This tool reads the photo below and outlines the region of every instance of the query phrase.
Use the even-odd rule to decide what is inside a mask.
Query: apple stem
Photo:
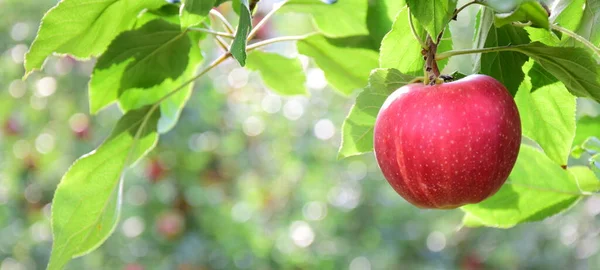
[[[428,48],[427,50],[423,50],[425,61],[425,78],[424,83],[427,84],[432,84],[432,85],[437,83],[437,79],[440,75],[439,68],[436,61],[436,53],[438,44],[434,42],[430,35],[428,35],[426,43]],[[438,43],[442,35],[441,32],[438,38]]]

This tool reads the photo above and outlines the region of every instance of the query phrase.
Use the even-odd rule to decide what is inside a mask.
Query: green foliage
[[[322,34],[328,37],[341,37],[367,35],[369,32],[366,25],[367,15],[368,0],[350,0],[338,1],[332,4],[326,4],[320,1],[306,0],[290,0],[281,8],[281,12],[294,12],[310,14],[314,21],[316,26]]]
[[[184,28],[191,27],[199,24],[203,22],[211,9],[216,5],[215,0],[184,0],[182,4],[182,8],[180,9],[181,27]]]
[[[297,42],[298,53],[311,57],[315,62],[324,72],[328,82],[337,90],[343,94],[347,95],[363,87],[367,83],[367,79],[370,71],[378,66],[378,54],[374,51],[367,49],[347,47],[339,47],[334,44],[336,40],[325,37],[321,35],[313,35]]]
[[[416,77],[405,75],[395,69],[375,69],[371,74],[369,78],[369,84],[358,96],[355,102],[342,126],[342,141],[339,151],[338,158],[343,158],[369,152],[373,150],[373,129],[378,112],[388,96],[399,88],[407,84]]]
[[[493,77],[504,84],[514,97],[520,84],[524,77],[522,67],[528,59],[528,57],[518,52],[505,51],[503,52],[494,52],[481,55],[481,68],[480,72]],[[527,44],[530,42],[526,32],[523,29],[514,27],[511,25],[508,25],[498,28],[490,26],[490,30],[484,31],[488,33],[485,39],[485,47],[491,47],[512,45]]]
[[[422,47],[418,42],[414,42],[415,37],[411,34],[408,16],[409,12],[408,8],[404,7],[398,13],[391,29],[382,40],[381,45],[379,59],[379,66],[382,68],[394,68],[405,74],[415,75],[419,75],[423,73],[423,66],[425,62],[421,53]],[[447,51],[452,49],[451,32],[447,28],[444,32],[444,38],[440,43],[438,47],[439,52]],[[425,36],[425,32],[416,21],[414,23],[419,37],[423,39]],[[443,69],[447,61],[446,59],[438,62],[439,69]]]
[[[495,0],[475,2],[484,5],[475,19],[474,50],[453,51],[453,46],[465,42],[452,37],[449,25],[457,10],[457,1],[342,0],[329,4],[314,0],[289,0],[279,11],[301,13],[312,17],[317,33],[258,42],[248,39],[253,27],[249,0],[235,0],[231,3],[239,20],[232,42],[221,46],[230,50],[197,73],[204,56],[199,45],[206,35],[199,32],[216,34],[212,24],[204,24],[211,9],[227,0],[186,0],[181,4],[168,4],[161,0],[63,0],[44,16],[38,33],[25,58],[25,76],[40,68],[50,54],[69,55],[79,59],[97,58],[89,84],[89,105],[92,115],[115,102],[124,114],[107,140],[94,151],[76,161],[64,176],[56,191],[52,210],[53,248],[49,269],[60,269],[72,258],[88,253],[104,242],[116,226],[121,210],[124,171],[154,148],[160,134],[165,134],[176,125],[195,85],[194,81],[232,56],[240,65],[259,72],[265,85],[279,95],[308,95],[307,79],[300,59],[283,57],[275,46],[273,52],[260,51],[261,47],[282,41],[295,41],[298,53],[307,56],[322,70],[329,85],[346,97],[362,88],[341,128],[341,142],[338,157],[343,158],[373,151],[373,128],[380,108],[390,93],[424,75],[424,49],[411,30],[424,41],[429,34],[435,40],[443,30],[436,53],[440,70],[448,64],[448,57],[470,53],[481,53],[474,58],[473,72],[487,74],[502,82],[514,96],[521,115],[523,134],[540,146],[542,150],[523,144],[516,165],[507,182],[495,195],[480,203],[463,207],[465,226],[509,228],[521,223],[541,220],[569,208],[581,198],[599,190],[600,154],[598,117],[583,117],[576,121],[576,96],[600,101],[600,77],[595,45],[600,44],[600,0],[560,1],[550,19],[541,2],[528,0],[499,1]],[[286,142],[263,147],[281,150],[271,161],[293,160],[279,165],[308,183],[322,181],[328,172],[298,165],[317,158],[319,154],[303,159],[294,159],[296,150]],[[221,124],[221,118],[228,118],[224,126],[235,126],[228,117],[214,117],[227,107],[223,100],[254,100],[256,94],[237,89],[214,104],[203,96],[194,102],[213,109],[207,116],[198,112],[188,124],[193,126],[197,120]],[[202,223],[211,228],[236,228],[236,234],[215,237],[216,241],[234,241],[246,233],[230,220],[230,214],[215,210],[202,216]],[[225,145],[216,152],[236,157],[245,147],[255,149],[254,142],[228,136],[213,135]],[[199,168],[224,166],[210,157],[186,154],[181,160]],[[247,233],[254,239],[252,245],[264,259],[274,252],[261,233]],[[298,179],[279,181],[276,190],[288,190],[279,197],[292,197]],[[244,132],[257,130],[265,124],[255,117],[242,120]],[[255,189],[256,183],[241,186],[254,192],[255,205],[265,204],[261,195],[269,192]],[[260,170],[243,172],[232,170],[229,177],[260,178]],[[252,158],[231,158],[227,166],[234,164],[255,162]],[[227,217],[227,224],[210,223],[213,215]],[[346,268],[325,263],[317,268]],[[221,207],[229,212],[231,202],[225,201]],[[231,114],[246,116],[246,108]],[[180,137],[166,135],[167,140],[180,141]],[[1,102],[0,112],[12,110]],[[321,188],[311,186],[309,197]],[[586,159],[573,164],[569,157]],[[233,255],[237,251],[235,247],[228,247]],[[304,254],[296,261],[307,261]],[[248,52],[248,42],[252,43],[252,52]],[[313,131],[318,136],[318,122]],[[186,174],[174,178],[188,179]]]
[[[41,68],[45,59],[53,53],[66,54],[72,55],[78,58],[87,58],[100,55],[114,38],[121,32],[130,28],[134,23],[138,14],[144,9],[151,9],[158,8],[166,3],[162,0],[149,0],[145,1],[129,0],[64,0],[48,12],[42,20],[39,31],[25,59],[26,76],[33,71]]]
[[[532,93],[532,85],[528,77],[522,83],[515,97],[521,118],[523,135],[527,136],[537,142],[542,148],[549,158],[559,165],[566,166],[571,149],[571,145],[575,134],[575,123],[576,101],[575,97],[570,94],[561,82],[554,82],[540,88]],[[523,68],[525,72],[532,66],[532,60]]]
[[[254,70],[259,71],[266,86],[267,86],[275,92],[281,95],[306,95],[307,91],[304,85],[306,81],[306,77],[303,70],[302,64],[298,58],[291,59],[275,53],[270,53],[259,51],[253,51],[248,54],[247,63],[247,68]]]
[[[241,66],[245,66],[246,60],[246,48],[248,35],[252,26],[252,19],[248,5],[248,0],[242,0],[240,5],[240,11],[239,22],[234,41],[231,46],[230,51],[233,57],[238,61]]]
[[[591,98],[600,102],[600,77],[598,64],[596,62],[586,50],[580,48],[564,47],[550,47],[538,42],[534,42],[526,46],[515,47],[514,50],[525,54],[532,58],[551,74],[559,80],[564,83],[568,90],[575,96]]]
[[[455,7],[456,9],[457,0],[451,0],[447,1],[439,0],[424,1],[416,0],[408,0],[407,3],[410,8],[410,12],[423,27],[431,37],[435,40],[445,27],[446,25],[454,15]]]
[[[111,134],[102,145],[92,152],[76,161],[65,174],[56,191],[53,201],[52,209],[53,251],[49,262],[48,269],[62,269],[71,258],[85,255],[96,248],[105,241],[115,228],[117,224],[121,209],[122,193],[122,175],[124,170],[151,151],[158,141],[156,126],[160,114],[152,108],[147,107],[136,111],[132,111],[122,117]]]
[[[541,152],[532,147],[523,145],[515,166],[505,185],[496,194],[480,203],[462,207],[461,209],[467,213],[466,226],[480,225],[503,228],[509,228],[524,222],[538,221],[567,209],[584,196],[584,192],[593,192],[600,189],[600,182],[589,172],[589,168],[582,168],[565,170],[549,159]]]
[[[509,13],[503,14],[497,14],[495,18],[495,25],[499,27],[516,22],[526,23],[530,22],[534,26],[546,29],[549,29],[549,15],[545,8],[538,1],[532,0],[530,1],[525,1],[519,5],[517,9]]]

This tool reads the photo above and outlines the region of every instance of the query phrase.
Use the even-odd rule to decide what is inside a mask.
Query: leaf
[[[362,88],[366,85],[370,71],[378,66],[378,53],[372,50],[359,48],[345,47],[339,47],[335,44],[336,40],[327,38],[321,35],[313,35],[297,42],[297,45],[299,53],[313,58],[316,64],[324,71],[327,81],[337,90],[341,93],[347,95],[358,89]]]
[[[541,28],[545,29],[549,29],[549,14],[548,12],[541,3],[535,0],[531,0],[527,1],[524,1],[519,5],[517,9],[509,13],[500,13],[496,14],[495,19],[495,26],[500,27],[510,24],[514,22],[520,22],[524,23],[531,22],[532,26]]]
[[[395,69],[376,69],[371,72],[369,79],[369,84],[358,96],[342,126],[342,140],[337,158],[343,158],[369,152],[373,150],[373,130],[376,118],[381,107],[389,95],[399,88],[407,84],[416,77],[404,74]]]
[[[235,37],[230,49],[232,56],[239,62],[242,67],[245,66],[246,58],[246,50],[247,40],[249,32],[252,27],[252,18],[249,9],[248,4],[248,0],[242,0],[240,10],[239,22]]]
[[[369,37],[373,40],[372,44],[375,49],[378,50],[384,37],[390,30],[398,12],[406,5],[404,0],[380,0],[376,1],[369,1],[369,7],[367,11],[367,27],[369,31]]]
[[[381,43],[379,59],[379,66],[382,68],[394,68],[405,74],[416,75],[423,75],[423,67],[425,62],[421,53],[422,47],[411,33],[408,18],[409,11],[407,7],[403,7],[397,14],[391,30],[386,34]],[[415,20],[415,29],[419,29],[416,33],[423,39],[425,33]]]
[[[482,3],[481,4],[486,6],[490,8],[499,13],[508,13],[513,11],[517,9],[518,7],[524,0],[483,0],[478,2]]]
[[[569,167],[568,170],[576,181],[577,184],[580,190],[586,192],[595,192],[600,190],[600,181],[594,173],[589,167],[583,166],[575,166],[573,167]]]
[[[515,52],[507,51],[502,52],[497,52],[482,54],[481,59],[480,72],[493,77],[506,86],[510,93],[514,96],[524,78],[522,67],[529,58],[526,56]],[[493,47],[510,45],[525,44],[529,43],[529,39],[526,31],[521,28],[518,28],[511,25],[507,25],[499,28],[491,27],[486,38],[485,47]]]
[[[45,14],[43,18],[37,35],[25,57],[26,78],[32,71],[41,69],[45,59],[53,53],[68,54],[78,58],[87,58],[100,55],[118,34],[131,28],[140,12],[145,9],[155,9],[165,4],[164,0],[147,0],[143,1],[135,0],[63,0]]]
[[[215,4],[215,0],[184,0],[181,6],[180,11],[180,18],[181,26],[183,29],[197,25],[203,22],[206,18],[209,12]]]
[[[290,12],[303,13],[311,15],[316,26],[321,33],[326,36],[335,38],[351,36],[367,35],[369,32],[366,25],[367,19],[367,14],[368,0],[348,0],[338,1],[332,4],[327,4],[320,1],[312,0],[289,0],[280,10],[280,12]]]
[[[52,216],[53,246],[48,269],[63,269],[70,259],[87,254],[104,242],[114,230],[118,222],[121,207],[122,193],[122,176],[125,169],[147,154],[156,145],[158,138],[156,127],[159,115],[157,111],[152,111],[148,106],[139,110],[129,112],[120,119],[115,128],[105,142],[95,150],[77,160],[69,169],[63,177],[55,193],[52,205]]]
[[[528,77],[531,79],[532,89],[531,87],[531,92],[533,92],[547,85],[549,85],[558,82],[558,79],[551,74],[543,68],[541,66],[539,63],[535,62],[531,68],[527,73]]]
[[[410,8],[410,12],[414,17],[425,29],[430,36],[435,40],[448,23],[453,16],[456,8],[457,0],[431,0],[427,1],[419,0],[406,0],[407,3]]]
[[[485,47],[487,39],[492,28],[493,24],[493,14],[492,10],[488,8],[482,7],[479,11],[476,18],[475,32],[473,40],[474,45],[474,49],[480,49]],[[479,73],[481,69],[481,60],[483,54],[479,53],[473,55],[473,61],[474,65],[473,69],[473,73]]]
[[[585,7],[582,18],[576,33],[580,35],[591,42],[597,46],[600,44],[600,0],[586,0]]]
[[[522,83],[515,97],[515,101],[517,105],[521,119],[523,135],[535,140],[542,148],[549,158],[559,165],[566,166],[571,149],[572,142],[575,135],[576,123],[575,125],[576,98],[572,96],[561,82],[556,82],[542,87],[531,94],[532,84],[527,77]],[[529,61],[523,68],[525,72],[532,67],[533,62]]]
[[[578,186],[576,178],[546,157],[543,153],[530,146],[522,145],[516,164],[507,181],[496,194],[480,203],[463,206],[461,209],[469,215],[473,216],[469,220],[477,219],[482,225],[501,228],[510,228],[520,223],[538,221],[567,209],[583,196]],[[587,183],[581,186],[587,187]]]
[[[593,117],[591,116],[582,116],[577,122],[577,126],[576,133],[575,137],[573,141],[573,146],[580,145],[588,138],[593,137],[600,138],[600,116]]]
[[[511,49],[525,54],[532,58],[538,63],[547,71],[559,80],[564,83],[568,90],[576,96],[583,97],[588,97],[600,102],[600,86],[598,70],[598,65],[590,54],[584,48],[562,47],[550,47],[538,42],[535,42],[530,44],[522,46],[516,46]]]
[[[96,113],[104,107],[118,100],[124,111],[136,109],[146,105],[153,104],[194,76],[196,69],[203,59],[197,43],[201,37],[195,33],[188,33],[182,32],[178,25],[167,23],[161,20],[153,20],[138,29],[123,33],[110,45],[109,49],[98,61],[91,78],[89,89],[91,113]],[[161,116],[158,129],[160,133],[164,133],[171,129],[177,121],[182,108],[190,96],[194,84],[190,83],[181,90],[161,103]],[[130,82],[137,76],[142,77],[155,73],[164,73],[153,78],[155,85],[146,88],[142,87],[129,87],[126,85],[140,85],[141,83]],[[164,77],[171,72],[166,69],[174,69],[178,70],[170,77]],[[129,68],[134,63],[138,64],[134,67],[137,73],[131,73],[133,69]],[[158,77],[162,77],[163,81],[159,82]],[[173,78],[177,72],[179,76]],[[141,81],[148,80],[143,77]]]
[[[301,62],[298,58],[291,59],[275,53],[271,53],[255,50],[248,55],[247,62],[247,68],[252,70],[259,71],[264,82],[267,86],[277,93],[283,95],[304,95],[308,94],[305,86],[306,78]]]
[[[584,11],[584,7],[586,0],[560,0],[556,5],[550,18],[551,21],[558,24],[567,29],[574,31],[577,29],[580,24],[582,16]]]

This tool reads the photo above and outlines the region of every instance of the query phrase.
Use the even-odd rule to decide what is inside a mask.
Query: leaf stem
[[[476,4],[481,2],[478,0],[474,0],[472,1],[467,3],[459,8],[455,11],[453,16],[451,17],[454,18],[462,11],[469,6],[473,4]]]
[[[425,42],[420,38],[414,26],[412,18],[412,15],[409,8],[408,11],[408,19],[411,31],[414,37],[419,43],[424,50],[428,50],[429,49]]]
[[[229,50],[229,47],[225,41],[220,37],[218,36],[216,36],[214,37],[216,42],[219,46],[220,47],[226,52],[230,51]],[[204,21],[203,25],[208,28],[210,29],[210,25],[209,25],[205,22]]]
[[[225,37],[231,39],[235,38],[234,37],[234,35],[230,33],[225,32],[221,32],[210,29],[200,28],[189,28],[190,31],[206,33],[214,35],[218,37]]]
[[[454,56],[467,54],[484,53],[495,52],[506,51],[517,50],[515,49],[521,45],[509,45],[507,46],[494,47],[475,49],[471,49],[455,50],[443,52],[436,55],[435,60],[441,60]]]
[[[561,32],[578,41],[586,46],[596,53],[599,57],[600,55],[600,48],[599,48],[589,41],[583,37],[572,31],[563,27],[559,26],[555,24],[551,24],[550,27],[553,29]]]
[[[278,3],[274,3],[273,6],[272,10],[265,15],[257,24],[251,31],[248,36],[247,41],[251,41],[258,32],[266,23],[281,7],[287,3],[287,1],[285,1]]]
[[[231,34],[234,32],[233,29],[232,25],[229,22],[219,11],[213,8],[213,9],[210,10],[209,14],[221,21],[226,31]]]
[[[184,82],[179,86],[158,100],[153,106],[153,108],[158,106],[164,101],[176,93],[183,89],[189,84],[193,82],[226,60],[232,56],[231,52],[226,52],[217,58],[197,74],[191,78]],[[274,38],[254,43],[246,47],[248,51],[254,50],[265,46],[271,44],[279,42],[288,41],[300,40],[312,35],[316,33],[308,33],[308,34],[296,36],[286,36]]]
[[[317,34],[317,32],[313,32],[304,35],[292,36],[285,36],[273,38],[261,41],[248,45],[247,50],[248,51],[250,51],[270,44],[275,43],[286,41],[295,41],[304,39],[315,34]]]

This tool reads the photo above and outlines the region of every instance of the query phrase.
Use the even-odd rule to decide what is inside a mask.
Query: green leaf
[[[409,11],[407,7],[403,7],[397,14],[391,30],[386,34],[381,43],[379,59],[379,66],[382,68],[394,68],[405,74],[416,75],[422,75],[423,71],[424,61],[421,52],[422,48],[418,41],[417,42],[411,33],[408,18]],[[423,39],[425,32],[416,21],[414,21],[417,34]]]
[[[553,13],[550,18],[551,21],[558,24],[567,29],[574,31],[577,29],[580,24],[584,11],[584,7],[586,0],[560,0],[556,5],[554,9]]]
[[[203,22],[206,18],[209,12],[215,4],[215,0],[184,0],[181,7],[180,11],[180,15],[181,27],[185,29],[199,24]]]
[[[582,148],[589,152],[594,154],[599,153],[600,153],[600,138],[594,137],[589,137],[589,138],[585,140],[582,144]]]
[[[475,33],[473,39],[473,49],[480,49],[485,47],[487,39],[490,34],[490,30],[493,29],[493,19],[494,15],[491,9],[485,7],[481,7],[476,17],[475,26]],[[473,73],[479,73],[481,69],[481,62],[483,54],[475,54],[473,57],[474,66],[473,69]]]
[[[337,158],[343,158],[369,152],[373,150],[373,130],[376,118],[381,107],[389,95],[399,88],[407,84],[416,77],[404,74],[395,69],[374,69],[369,78],[369,84],[358,96],[342,126],[342,140]]]
[[[591,116],[582,116],[577,122],[577,126],[576,133],[575,137],[573,141],[573,146],[579,145],[583,144],[584,141],[590,137],[600,138],[600,116],[593,117]]]
[[[304,95],[308,94],[305,86],[306,78],[301,62],[298,58],[291,59],[276,53],[271,53],[255,50],[248,55],[247,62],[247,68],[260,72],[262,78],[266,86],[267,86],[275,92],[282,95]]]
[[[453,16],[456,8],[457,0],[431,0],[427,1],[419,0],[407,0],[406,2],[410,8],[410,12],[414,17],[425,29],[430,36],[435,40],[448,23]],[[408,29],[404,30],[408,32]]]
[[[500,27],[510,24],[514,22],[520,22],[524,23],[531,22],[532,26],[547,29],[549,29],[549,16],[548,12],[541,3],[535,0],[531,0],[527,1],[524,1],[519,5],[517,9],[509,13],[500,13],[496,14],[495,21],[495,26]]]
[[[584,192],[595,192],[600,190],[600,181],[594,173],[589,167],[583,166],[575,166],[573,167],[569,167],[568,170],[571,174],[575,180],[580,190]]]
[[[381,0],[377,1],[369,1],[369,7],[367,11],[367,27],[369,31],[369,37],[373,40],[372,44],[375,49],[378,50],[384,37],[390,30],[398,12],[407,4],[402,0]]]
[[[70,259],[87,254],[104,242],[114,230],[118,222],[121,207],[122,193],[122,178],[124,170],[148,153],[156,145],[158,138],[156,129],[159,113],[147,107],[142,109],[130,112],[123,116],[105,142],[95,150],[77,160],[69,169],[63,177],[55,193],[52,205],[52,216],[53,246],[48,269],[63,269]]]
[[[517,52],[506,51],[502,52],[485,53],[481,57],[481,68],[480,72],[493,77],[506,86],[509,91],[514,96],[524,78],[522,67],[528,59],[528,57]],[[507,25],[499,28],[491,27],[486,38],[485,47],[491,47],[512,45],[525,44],[530,42],[526,31],[521,28],[518,28],[511,25]]]
[[[92,113],[96,113],[104,107],[118,100],[124,112],[154,103],[193,77],[196,70],[203,58],[197,45],[200,35],[182,32],[179,26],[160,20],[153,20],[138,29],[126,32],[117,37],[105,54],[100,57],[93,72],[89,87],[90,103],[90,109]],[[159,132],[163,133],[171,129],[177,121],[181,110],[191,94],[193,84],[189,84],[177,93],[162,102],[160,106],[162,115],[159,124]],[[137,85],[148,85],[148,87],[133,87]],[[149,84],[148,78],[153,80]],[[136,77],[140,79],[136,83]],[[151,74],[153,78],[149,78]]]
[[[483,5],[489,7],[498,13],[508,13],[513,11],[517,9],[518,7],[524,0],[486,0],[482,1],[478,1]]]
[[[313,35],[297,42],[298,51],[301,54],[311,57],[320,68],[324,71],[327,81],[337,90],[343,94],[348,95],[358,89],[362,88],[366,85],[370,71],[378,66],[378,53],[372,50],[367,49],[337,46],[336,39],[330,39],[320,35]]]
[[[576,33],[580,35],[591,42],[597,46],[600,44],[600,0],[586,0],[585,7],[582,18]]]
[[[242,0],[240,11],[239,22],[235,37],[230,49],[232,56],[239,62],[241,66],[245,66],[246,58],[246,51],[247,41],[248,35],[252,26],[252,18],[249,9],[248,4],[248,0]]]
[[[541,152],[530,146],[522,145],[516,164],[507,181],[496,194],[480,203],[463,206],[461,209],[474,217],[483,225],[492,227],[509,228],[521,223],[541,220],[565,210],[571,206],[583,196],[575,178],[571,174],[550,160]]]
[[[527,55],[533,59],[560,81],[563,82],[569,91],[576,96],[588,97],[600,102],[600,86],[598,70],[598,65],[591,55],[584,48],[560,47],[550,47],[538,42],[535,42],[525,46],[516,46],[511,49]]]
[[[549,158],[558,164],[566,166],[571,149],[572,142],[575,135],[576,123],[575,125],[576,98],[570,94],[562,82],[556,82],[542,87],[531,94],[532,85],[528,77],[522,83],[515,97],[515,101],[517,105],[521,119],[523,135],[535,140],[542,148]],[[532,67],[533,62],[529,61],[523,68],[526,73]]]
[[[473,228],[482,227],[486,225],[481,221],[481,220],[474,216],[468,213],[464,213],[466,214],[463,217],[462,224],[467,227]]]
[[[64,0],[47,12],[43,18],[37,35],[25,57],[25,64],[26,76],[35,70],[41,69],[45,59],[53,53],[68,54],[78,58],[87,58],[100,55],[118,34],[131,28],[140,12],[145,9],[155,9],[165,4],[164,0],[147,0],[143,1],[135,0]]]
[[[316,26],[322,34],[328,37],[342,37],[363,35],[367,35],[369,32],[366,25],[367,17],[368,0],[348,0],[338,1],[332,4],[328,4],[315,0],[289,0],[280,10],[280,12],[290,12],[305,13],[311,15]]]
[[[535,62],[531,68],[527,73],[528,76],[531,80],[532,87],[530,92],[533,92],[545,86],[558,82],[558,79],[542,67],[539,63]]]

